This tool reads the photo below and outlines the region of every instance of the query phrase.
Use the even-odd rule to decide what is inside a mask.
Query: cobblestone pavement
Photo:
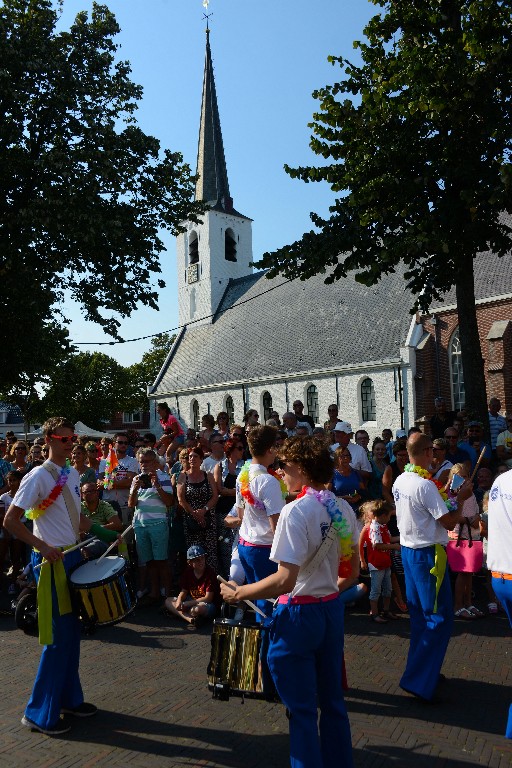
[[[39,652],[37,640],[16,629],[12,616],[0,616],[0,660],[3,711],[0,724],[0,768],[72,768],[209,766],[217,768],[285,768],[288,764],[287,720],[282,705],[233,698],[228,702],[213,701],[206,687],[206,666],[209,659],[210,635],[207,627],[192,633],[178,622],[166,619],[154,608],[138,609],[120,625],[99,630],[82,641],[81,677],[86,697],[102,710],[95,719],[75,721],[72,732],[56,739],[31,733],[19,723],[37,667]],[[504,616],[489,617],[473,622],[457,621],[444,668],[448,680],[439,688],[443,701],[435,706],[423,705],[397,688],[408,645],[409,620],[405,617],[384,626],[372,624],[361,607],[346,616],[346,659],[350,689],[347,696],[356,768],[380,768],[384,766],[407,766],[411,768],[467,768],[471,766],[512,767],[512,742],[502,737],[508,704],[512,697],[511,643],[509,626]]]

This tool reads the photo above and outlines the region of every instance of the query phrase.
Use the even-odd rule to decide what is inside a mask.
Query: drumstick
[[[473,481],[475,475],[484,456],[484,454],[486,450],[486,446],[484,446],[478,459],[473,472],[470,478],[470,481]]]
[[[103,554],[95,561],[96,563],[97,564],[107,556],[112,549],[118,545],[118,541],[116,539]],[[121,535],[122,539],[133,527],[133,525],[129,525]]]
[[[256,612],[265,618],[267,618],[266,614],[257,606],[249,600],[242,600]],[[217,577],[218,581],[234,591],[235,587],[225,580],[222,576],[218,575]]]
[[[92,537],[83,541],[64,551],[64,556],[73,551],[95,541],[97,541],[96,537]],[[38,565],[34,566],[33,570],[39,569],[41,566],[49,561],[43,559]]]

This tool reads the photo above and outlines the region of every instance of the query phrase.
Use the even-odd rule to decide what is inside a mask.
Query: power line
[[[123,340],[115,340],[104,342],[70,342],[76,346],[92,345],[97,346],[101,346],[105,345],[112,346],[120,344],[124,344],[147,339],[154,338],[161,335],[177,331],[208,319],[212,319],[218,312],[215,312],[179,326],[163,331],[135,338]],[[288,283],[293,281],[294,278],[290,278],[255,295],[247,298],[232,305],[223,310],[222,314],[258,298]]]

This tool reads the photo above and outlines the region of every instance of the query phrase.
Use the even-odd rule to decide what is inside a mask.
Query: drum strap
[[[71,525],[75,535],[75,542],[80,541],[79,530],[79,516],[76,515],[76,506],[74,502],[74,498],[72,492],[66,483],[62,489],[62,496],[64,500]],[[59,473],[54,465],[49,462],[44,462],[43,467],[49,472],[53,479],[57,482],[59,478]]]

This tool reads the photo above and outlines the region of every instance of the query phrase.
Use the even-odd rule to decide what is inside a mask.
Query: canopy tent
[[[83,422],[79,421],[75,423],[75,433],[80,436],[83,435],[100,438],[106,436],[112,436],[114,433],[103,432],[87,427]]]

